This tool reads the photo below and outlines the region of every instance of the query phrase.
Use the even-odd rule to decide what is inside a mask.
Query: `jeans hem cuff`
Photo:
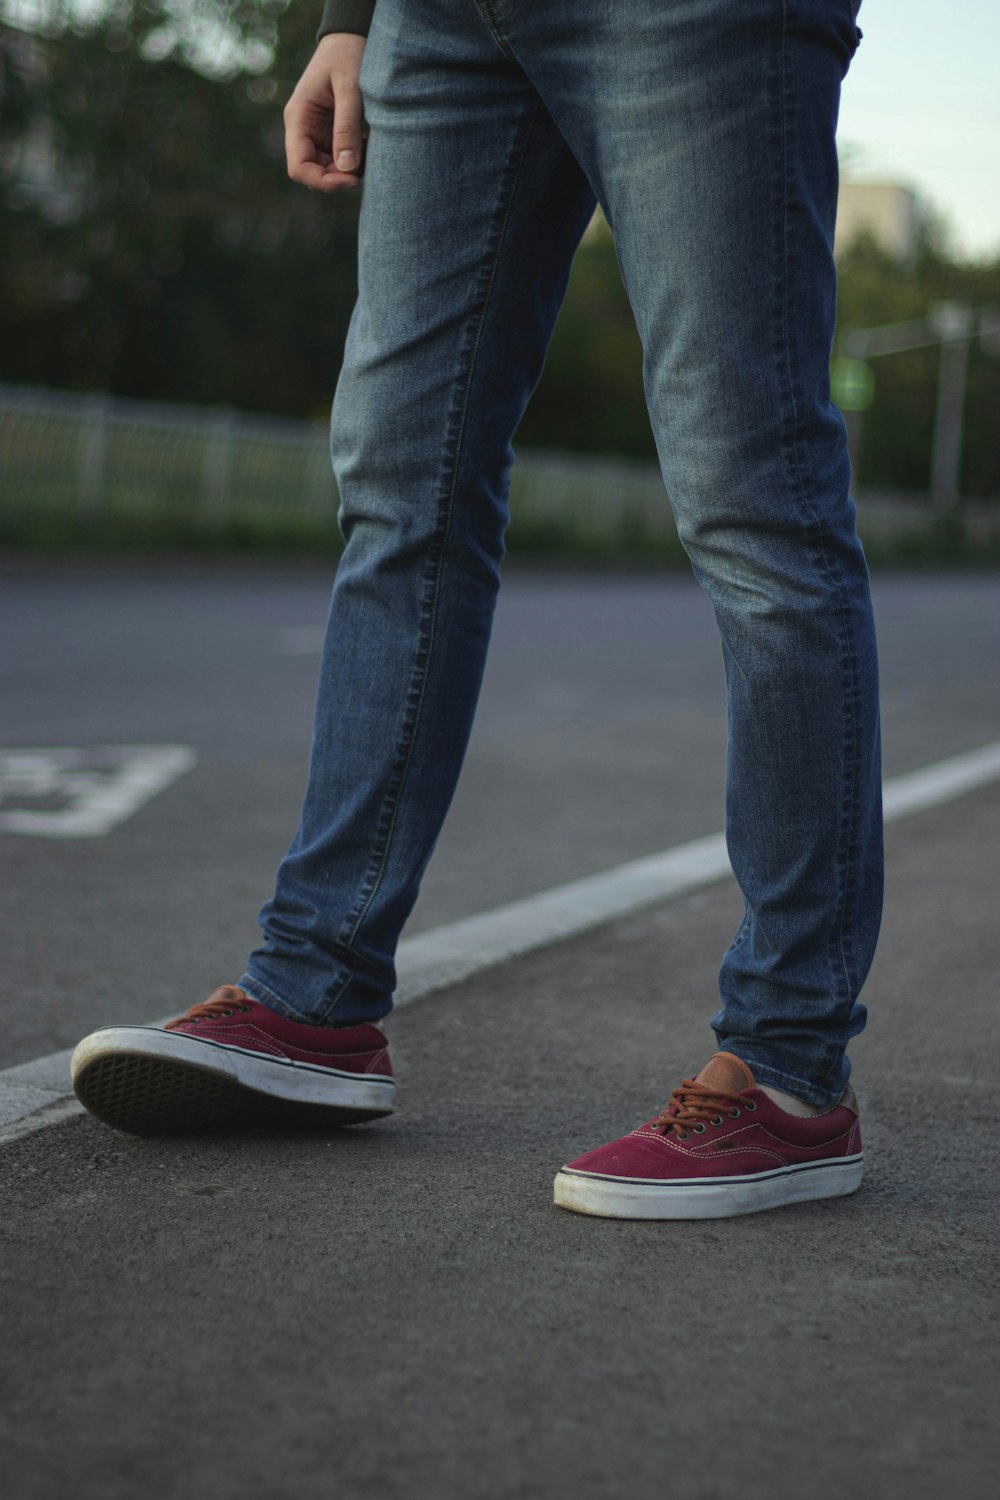
[[[258,980],[245,973],[237,983],[239,987],[254,1000],[286,1019],[305,1025],[318,1025],[322,1024],[313,1018],[302,1015],[284,1002]]]
[[[343,991],[339,993],[336,1001],[327,1004],[321,1014],[303,1014],[286,1003],[258,979],[245,973],[238,982],[238,986],[253,999],[275,1013],[299,1024],[317,1027],[340,1029],[368,1024],[381,1024],[393,1008],[391,1000],[377,1015],[359,1015],[345,1019],[336,1016],[336,1009],[341,1000]]]
[[[720,1043],[720,1048],[731,1053],[747,1064],[753,1073],[756,1083],[782,1091],[804,1102],[824,1110],[833,1109],[838,1105],[846,1089],[846,1082],[833,1092],[822,1090],[798,1077],[784,1072],[727,1043]]]

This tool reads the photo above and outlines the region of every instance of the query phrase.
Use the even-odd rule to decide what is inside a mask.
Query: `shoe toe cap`
[[[567,1163],[563,1170],[608,1176],[634,1178],[661,1178],[664,1174],[666,1148],[661,1137],[651,1132],[639,1131],[590,1151]]]

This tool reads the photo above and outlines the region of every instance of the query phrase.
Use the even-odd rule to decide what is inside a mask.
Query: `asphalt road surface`
[[[398,1013],[392,1027],[402,1095],[393,1119],[339,1134],[157,1143],[131,1139],[82,1116],[0,1147],[4,1288],[0,1482],[15,1500],[321,1496],[505,1500],[516,1497],[838,1498],[848,1486],[881,1497],[994,1496],[997,1482],[995,903],[1000,784],[891,825],[883,938],[866,994],[872,1022],[853,1050],[869,1154],[865,1186],[856,1198],[698,1226],[582,1219],[551,1207],[551,1174],[565,1159],[645,1119],[710,1052],[717,965],[742,909],[731,880],[495,969]],[[317,569],[65,566],[17,563],[0,570],[0,750],[159,744],[192,746],[197,763],[105,837],[72,840],[1,834],[5,1066],[71,1046],[92,1025],[177,1012],[238,972],[299,807],[328,577]],[[710,609],[688,579],[519,574],[505,583],[483,702],[464,777],[410,930],[415,932],[720,829],[724,749],[721,660]],[[887,778],[1000,739],[1000,593],[995,576],[876,576]]]

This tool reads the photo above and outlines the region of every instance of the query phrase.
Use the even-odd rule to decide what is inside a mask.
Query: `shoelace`
[[[757,1103],[739,1094],[723,1094],[688,1078],[672,1091],[671,1100],[650,1127],[666,1135],[672,1131],[683,1141],[692,1133],[703,1134],[710,1127],[718,1127],[724,1124],[726,1117],[736,1118],[745,1110],[751,1114],[757,1110]]]
[[[222,997],[209,999],[195,1005],[183,1016],[174,1021],[167,1023],[166,1029],[172,1029],[188,1023],[196,1024],[202,1020],[219,1017],[230,1016],[236,1011],[248,1013],[252,1009],[246,1000],[235,996],[231,998]]]

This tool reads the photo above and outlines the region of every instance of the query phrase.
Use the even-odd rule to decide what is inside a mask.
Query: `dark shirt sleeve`
[[[327,34],[345,31],[367,36],[376,0],[326,0],[320,26],[316,36],[317,41]]]

